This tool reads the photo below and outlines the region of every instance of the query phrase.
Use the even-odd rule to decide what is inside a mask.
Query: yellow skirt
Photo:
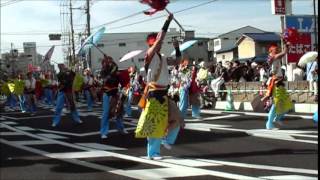
[[[145,137],[154,138],[161,138],[165,136],[167,127],[168,125],[168,100],[166,97],[164,103],[162,104],[154,98],[149,98],[151,99],[147,99],[146,107],[145,107],[140,116],[135,133],[135,137],[138,138],[147,138]]]

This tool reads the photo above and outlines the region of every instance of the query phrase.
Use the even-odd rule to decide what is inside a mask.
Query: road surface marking
[[[244,163],[232,162],[216,160],[202,159],[197,159],[197,160],[211,163],[224,165],[229,166],[240,167],[245,168],[260,169],[265,170],[280,171],[287,172],[298,173],[309,174],[318,175],[318,170],[314,170],[297,168],[292,168],[275,166],[265,165],[250,164]]]
[[[129,150],[126,148],[122,148],[114,146],[102,144],[96,143],[75,143],[78,145],[87,147],[95,149],[103,150],[107,151],[124,150]]]
[[[103,157],[107,157],[110,156],[109,154],[104,151],[94,150],[93,151],[81,152],[76,152],[58,153],[52,153],[46,154],[44,155],[51,158],[60,159],[70,159],[87,158]]]
[[[38,134],[35,135],[40,136],[52,139],[69,139],[67,137],[61,136],[55,134],[51,134],[42,133]]]
[[[279,176],[262,176],[261,178],[269,180],[316,180],[319,178],[315,177],[304,176],[298,175],[281,175]]]
[[[10,142],[20,145],[43,145],[52,144],[56,144],[51,142],[40,140],[31,140],[25,141],[25,140],[23,141],[10,141]]]
[[[15,128],[25,131],[34,131],[35,129],[25,126],[15,126]]]

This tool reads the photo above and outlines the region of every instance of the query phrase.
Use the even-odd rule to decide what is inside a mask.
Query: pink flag
[[[144,4],[148,4],[151,8],[150,10],[143,12],[147,15],[151,15],[157,12],[157,11],[161,11],[164,10],[169,2],[169,0],[140,0],[140,2]]]

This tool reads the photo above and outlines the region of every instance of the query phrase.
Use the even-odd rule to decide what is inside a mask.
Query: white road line
[[[54,143],[46,141],[38,140],[31,140],[29,141],[10,141],[10,142],[20,145],[41,145],[54,144]]]
[[[37,129],[43,132],[46,132],[51,133],[64,135],[71,136],[82,137],[96,135],[100,134],[100,132],[98,131],[86,133],[75,133],[65,132],[52,130],[42,129]],[[113,130],[109,130],[109,134],[112,133],[116,133],[119,131],[115,129],[111,129]],[[137,128],[133,127],[129,127],[131,128],[124,128],[128,131],[134,130]]]
[[[236,174],[220,172],[219,171],[205,170],[197,168],[190,167],[172,164],[158,161],[150,160],[132,156],[117,153],[113,152],[109,152],[105,151],[107,156],[108,155],[122,159],[129,160],[141,163],[149,164],[154,165],[165,167],[174,168],[182,168],[186,171],[197,171],[202,173],[219,177],[221,177],[233,179],[239,179],[254,180],[261,179],[259,178],[253,177]],[[18,129],[5,125],[9,129],[13,130],[28,136],[44,140],[45,141],[53,142],[60,145],[87,151],[90,151],[95,150],[94,149],[81,146],[68,143],[35,135],[31,133],[22,131]],[[126,176],[126,171],[120,170],[116,170],[112,168],[95,164],[86,162],[81,164],[81,165],[95,169],[107,171],[111,173],[114,173],[119,175]],[[44,155],[47,153],[43,151],[33,151],[36,149],[31,149],[23,146],[22,148],[27,149],[32,152],[41,152],[40,155]],[[17,144],[9,143],[11,142],[1,139],[0,138],[0,142],[1,142],[12,145],[13,146],[17,146]],[[69,162],[77,164],[80,162],[77,161],[70,161],[75,159],[63,159],[64,161],[71,160],[67,162]],[[140,179],[141,175],[140,173],[139,176],[138,176],[134,178]]]
[[[49,134],[41,133],[36,135],[40,136],[45,137],[52,139],[69,139],[67,137],[61,136],[54,134]]]
[[[70,159],[87,158],[104,157],[110,156],[105,151],[101,151],[95,150],[93,151],[81,152],[77,152],[59,153],[52,153],[46,154],[44,155],[51,158],[62,159]]]
[[[211,163],[224,165],[238,167],[246,168],[259,169],[265,170],[280,171],[285,172],[298,173],[309,174],[318,175],[318,170],[314,170],[297,168],[292,168],[275,166],[263,165],[252,164],[242,163],[232,162],[215,160],[201,159],[197,159],[197,160]]]
[[[15,128],[25,131],[34,131],[35,129],[25,126],[15,126]]]
[[[3,136],[13,136],[24,135],[18,132],[0,132],[0,135]]]
[[[129,150],[126,148],[122,148],[114,146],[102,144],[96,143],[75,143],[78,145],[87,147],[100,150],[109,151],[113,151],[118,150],[116,151],[123,150]]]
[[[261,176],[261,178],[269,180],[316,180],[319,178],[317,177],[302,176],[300,175],[281,175],[279,176]]]
[[[1,122],[8,125],[16,125],[18,123],[10,121],[5,121],[7,122]]]

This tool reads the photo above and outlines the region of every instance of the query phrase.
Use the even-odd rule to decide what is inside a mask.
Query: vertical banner
[[[287,56],[288,60],[288,63],[297,63],[302,56],[303,55],[307,52],[312,50],[311,47],[311,33],[300,33],[299,41],[291,45]]]
[[[314,46],[315,42],[314,37],[314,31],[315,21],[313,16],[307,15],[303,15],[299,16],[285,16],[285,27],[288,28],[296,28],[300,35],[299,39],[297,43],[293,44],[289,51],[288,56],[288,62],[294,63],[299,61],[300,58],[305,52],[314,50]]]
[[[285,15],[286,13],[286,0],[271,0],[271,2],[272,14],[277,15]]]

